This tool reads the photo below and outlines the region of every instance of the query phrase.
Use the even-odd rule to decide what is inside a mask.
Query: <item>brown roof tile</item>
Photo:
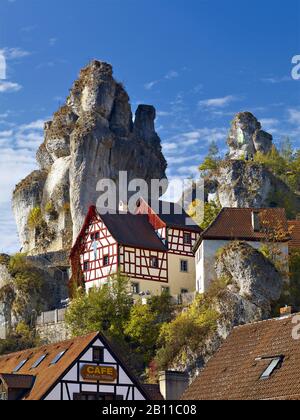
[[[289,247],[293,249],[294,248],[299,248],[300,250],[300,222],[299,220],[295,220],[293,221],[289,221],[289,227],[290,231],[291,239],[289,243]]]
[[[0,357],[0,375],[13,374],[14,370],[21,361],[29,359],[17,373],[18,377],[21,375],[28,375],[36,377],[35,383],[25,399],[30,400],[37,400],[41,399],[51,386],[55,383],[71,364],[75,359],[79,357],[89,344],[97,337],[98,333],[94,333],[86,336],[77,338],[56,344],[49,345],[34,349],[31,349],[3,356]],[[50,364],[51,362],[57,354],[66,350],[65,354],[58,363],[52,366]],[[31,369],[32,365],[44,354],[48,355],[36,369]]]
[[[293,338],[292,331],[295,327],[293,315],[282,319],[274,319],[235,328],[222,347],[208,363],[206,367],[183,395],[182,400],[300,400],[300,341]],[[259,379],[269,365],[271,358],[277,356],[283,356],[282,366],[275,370],[268,380]]]
[[[222,239],[258,241],[265,240],[267,236],[266,231],[267,227],[273,230],[280,231],[283,241],[287,241],[289,238],[288,223],[286,217],[285,210],[277,208],[260,209],[242,208],[223,208],[213,223],[203,232],[202,237],[204,239]],[[257,232],[253,230],[252,221],[252,215],[253,211],[259,214],[261,226],[261,230]]]

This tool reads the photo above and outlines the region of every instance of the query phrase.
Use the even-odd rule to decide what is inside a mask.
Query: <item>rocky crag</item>
[[[203,340],[199,340],[199,349],[196,351],[192,351],[188,348],[182,349],[187,357],[182,358],[180,354],[172,367],[173,369],[188,372],[191,377],[195,377],[225,340],[231,332],[234,327],[263,320],[270,318],[273,305],[277,303],[283,290],[284,281],[282,276],[271,262],[267,259],[257,250],[253,248],[248,244],[243,242],[232,242],[220,252],[216,261],[216,270],[218,279],[226,279],[227,286],[221,289],[213,301],[211,309],[215,310],[219,315],[216,327],[212,333]],[[188,360],[188,364],[180,362],[183,360]]]
[[[119,171],[128,171],[128,181],[137,178],[145,179],[150,185],[150,179],[164,179],[167,165],[162,153],[161,142],[155,130],[156,111],[152,106],[140,105],[137,109],[134,122],[128,95],[123,86],[114,79],[112,65],[94,60],[80,72],[79,79],[75,82],[65,103],[54,115],[53,119],[45,124],[44,142],[37,152],[38,169],[17,185],[13,195],[13,207],[23,251],[32,254],[69,249],[80,230],[89,206],[96,203],[98,197],[97,184],[100,180],[108,178],[118,182]]]
[[[290,217],[295,217],[300,211],[300,198],[289,188],[287,184],[277,177],[265,166],[256,162],[254,158],[257,153],[267,154],[272,150],[273,144],[273,140],[272,136],[261,129],[261,125],[255,117],[255,116],[248,112],[244,112],[236,115],[232,123],[227,141],[229,149],[229,152],[224,160],[218,164],[218,169],[210,172],[205,181],[206,197],[207,201],[216,201],[223,207],[252,207],[256,208],[275,207],[281,207],[286,208]]]

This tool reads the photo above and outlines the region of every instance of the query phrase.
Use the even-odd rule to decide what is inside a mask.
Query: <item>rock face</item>
[[[267,154],[272,150],[273,146],[271,135],[261,130],[261,125],[251,113],[245,112],[237,114],[232,124],[228,139],[229,152],[225,159],[218,164],[218,169],[210,171],[205,180],[205,198],[207,202],[215,201],[223,207],[239,208],[244,207],[262,208],[269,207],[282,207],[287,209],[288,217],[293,218],[300,212],[300,198],[290,190],[290,188],[280,179],[275,176],[266,166],[255,162],[254,158],[257,153]]]
[[[229,151],[229,159],[240,159],[243,157],[246,159],[251,159],[258,152],[266,154],[271,150],[273,143],[273,136],[262,130],[262,126],[254,116],[254,115],[248,112],[244,112],[236,115],[231,128],[228,139]]]
[[[278,301],[281,295],[283,284],[282,275],[276,269],[272,263],[264,257],[262,253],[252,247],[248,244],[243,242],[233,242],[226,247],[218,258],[216,264],[216,271],[219,278],[226,276],[230,279],[231,283],[228,289],[231,293],[238,295],[242,299],[249,301],[263,312],[263,317],[270,315],[271,309],[271,304]]]
[[[187,349],[189,363],[186,365],[177,360],[172,368],[183,371],[188,371],[191,377],[195,377],[221,345],[231,332],[234,327],[245,324],[256,322],[270,318],[272,307],[280,298],[283,288],[283,279],[281,275],[270,261],[265,258],[261,253],[246,243],[242,242],[232,242],[222,250],[216,261],[216,269],[219,279],[226,279],[228,283],[227,287],[221,292],[215,301],[212,308],[216,310],[220,315],[217,323],[217,328],[210,336],[200,343],[198,352],[191,352]]]
[[[13,198],[13,206],[23,251],[33,253],[68,249],[78,234],[89,206],[96,203],[100,193],[97,189],[98,182],[103,179],[112,179],[118,184],[119,171],[127,171],[128,182],[135,178],[143,179],[150,185],[151,179],[162,179],[166,177],[165,173],[167,165],[162,153],[160,137],[156,134],[154,124],[156,113],[152,106],[140,105],[137,110],[134,123],[129,98],[123,86],[114,79],[111,65],[96,60],[81,71],[79,78],[74,84],[66,103],[54,115],[53,120],[45,124],[45,139],[37,153],[37,159],[40,169],[21,182],[16,188]],[[28,219],[33,208],[41,208],[43,222],[33,230],[28,224]],[[117,196],[117,202],[124,197]]]
[[[206,197],[207,201],[215,201],[221,204],[222,207],[231,207],[236,208],[249,207],[253,208],[280,207],[286,208],[290,217],[294,217],[300,210],[300,202],[299,197],[294,194],[284,182],[277,178],[263,165],[252,162],[246,162],[242,160],[238,160],[232,161],[228,160],[221,163],[217,171],[211,173],[205,183]]]

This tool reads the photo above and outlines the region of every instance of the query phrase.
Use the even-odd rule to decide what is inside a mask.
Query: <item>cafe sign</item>
[[[84,365],[81,370],[81,375],[83,379],[88,381],[105,382],[114,382],[116,381],[118,376],[117,371],[115,367],[107,366],[106,366]]]

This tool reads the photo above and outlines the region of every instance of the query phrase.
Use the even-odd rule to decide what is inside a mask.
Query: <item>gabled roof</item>
[[[160,200],[155,202],[156,203],[151,203],[152,208],[144,199],[140,199],[139,204],[137,210],[137,214],[148,214],[149,217],[155,215],[162,223],[162,224],[169,228],[172,228],[200,233],[202,232],[202,230],[185,211],[179,204]],[[157,221],[154,222],[157,224]]]
[[[140,215],[124,214],[118,213],[120,214],[111,214],[101,215],[100,217],[103,221],[111,234],[120,245],[165,252],[167,251],[166,247],[156,233],[149,221],[147,215]]]
[[[234,240],[257,241],[262,241],[268,239],[268,231],[275,231],[281,239],[277,242],[284,242],[290,239],[286,214],[284,209],[276,208],[254,209],[255,208],[223,208],[215,220],[201,235],[202,239],[215,239]],[[252,224],[252,216],[253,212],[258,214],[260,220],[261,228],[259,231],[255,231]]]
[[[223,345],[184,394],[182,400],[300,400],[300,348],[299,341],[293,338],[292,332],[295,327],[293,322],[294,316],[290,316],[282,319],[274,319],[235,328]],[[275,358],[280,358],[281,362],[266,380],[260,378]]]
[[[289,243],[289,247],[292,249],[296,248],[300,249],[300,220],[295,220],[293,221],[289,221],[289,227],[290,231],[291,239]]]
[[[120,363],[127,374],[139,387],[146,398],[151,399],[147,391],[134,375],[128,369],[125,363],[117,353],[117,352],[104,336],[99,333],[91,333],[91,334],[54,344],[42,346],[41,348],[30,349],[15,353],[1,356],[0,359],[0,376],[7,378],[11,384],[16,384],[20,383],[27,386],[31,378],[35,378],[32,388],[30,387],[28,392],[24,398],[26,400],[39,400],[45,397],[56,383],[67,371],[74,362],[84,354],[88,347],[99,337],[106,347]],[[65,352],[59,361],[52,366],[51,363],[56,356],[61,352]],[[33,364],[46,354],[46,357],[36,368],[32,369]],[[26,362],[16,374],[13,373],[16,367],[24,360],[28,360]]]
[[[74,360],[76,360],[88,346],[98,335],[98,333],[94,333],[86,336],[77,338],[60,343],[44,346],[39,348],[31,349],[3,356],[0,357],[0,375],[12,374],[17,365],[24,360],[28,360],[18,372],[15,378],[25,375],[35,376],[36,379],[32,388],[25,397],[26,400],[40,400],[68,368]],[[62,351],[67,351],[58,363],[54,365],[50,365],[51,361]],[[48,355],[36,369],[31,369],[34,363],[43,355]]]

